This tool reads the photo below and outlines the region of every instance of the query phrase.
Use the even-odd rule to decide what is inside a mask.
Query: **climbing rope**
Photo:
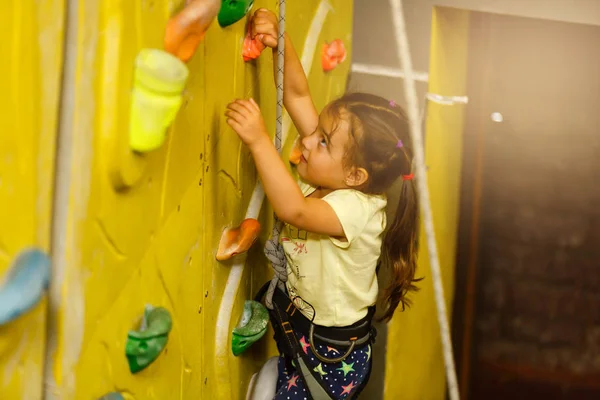
[[[283,227],[283,222],[274,215],[274,225],[271,237],[267,242],[265,246],[264,252],[269,261],[270,261],[274,271],[274,276],[266,293],[265,300],[265,304],[269,309],[273,309],[272,299],[276,287],[285,290],[284,284],[287,280],[287,267],[285,255],[282,244],[278,240]],[[283,91],[284,81],[285,27],[285,0],[279,0],[279,7],[278,45],[277,58],[277,75],[276,79],[277,99],[276,121],[275,146],[278,152],[281,153],[282,145],[283,119]]]
[[[429,258],[434,288],[438,319],[440,330],[450,400],[459,400],[459,394],[455,366],[446,309],[438,254],[433,223],[427,180],[422,132],[422,128],[419,118],[419,110],[413,74],[412,62],[407,37],[402,4],[402,0],[390,0],[393,21],[396,37],[397,51],[404,75],[404,86],[407,105],[407,112],[409,117],[411,138],[413,143],[416,179],[429,253]]]

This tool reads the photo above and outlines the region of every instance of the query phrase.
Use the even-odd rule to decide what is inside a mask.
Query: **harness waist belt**
[[[368,313],[364,318],[349,326],[343,327],[326,327],[314,324],[303,314],[296,307],[287,295],[277,287],[273,296],[273,302],[283,311],[285,311],[295,330],[308,337],[312,325],[314,338],[325,343],[341,346],[349,346],[351,342],[355,342],[356,345],[360,345],[369,341],[373,333],[371,323],[375,310],[374,306],[369,308]],[[262,288],[259,293],[263,292]]]

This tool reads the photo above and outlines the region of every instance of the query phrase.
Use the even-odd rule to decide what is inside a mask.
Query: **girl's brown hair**
[[[414,283],[420,280],[415,278],[418,247],[418,218],[419,212],[416,189],[412,179],[404,179],[412,174],[412,163],[413,153],[410,140],[408,119],[402,108],[381,97],[363,93],[349,93],[327,105],[327,111],[337,118],[343,118],[348,121],[350,138],[344,162],[348,166],[364,168],[369,174],[366,183],[358,189],[368,194],[381,194],[389,190],[393,183],[402,177],[403,182],[394,220],[389,226],[382,243],[382,249],[379,265],[389,269],[391,280],[383,295],[385,310],[381,320],[389,321],[400,303],[403,311],[411,303],[407,296],[408,292],[419,290]]]

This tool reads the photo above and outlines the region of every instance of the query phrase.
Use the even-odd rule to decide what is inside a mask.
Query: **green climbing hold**
[[[217,18],[218,22],[221,27],[225,27],[231,25],[240,20],[249,12],[253,4],[253,0],[222,0],[221,7]]]
[[[136,373],[142,370],[152,363],[159,355],[166,345],[172,325],[172,320],[169,311],[161,307],[153,307],[148,305],[145,310],[142,324],[139,331],[129,331],[125,349],[131,373]]]
[[[242,353],[254,343],[260,339],[266,332],[269,319],[269,315],[267,309],[259,302],[249,300],[245,302],[242,317],[237,327],[233,329],[232,342],[232,351],[235,356],[237,356]]]

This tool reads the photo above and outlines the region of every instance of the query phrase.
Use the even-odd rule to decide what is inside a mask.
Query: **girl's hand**
[[[265,46],[276,49],[278,45],[278,39],[279,35],[278,28],[278,18],[273,12],[261,7],[254,14],[252,19],[251,34],[253,39],[258,38]]]
[[[228,105],[225,114],[228,117],[227,122],[238,135],[245,144],[250,147],[264,139],[268,139],[268,133],[259,107],[255,101],[251,98],[250,100],[242,100],[238,99]]]

